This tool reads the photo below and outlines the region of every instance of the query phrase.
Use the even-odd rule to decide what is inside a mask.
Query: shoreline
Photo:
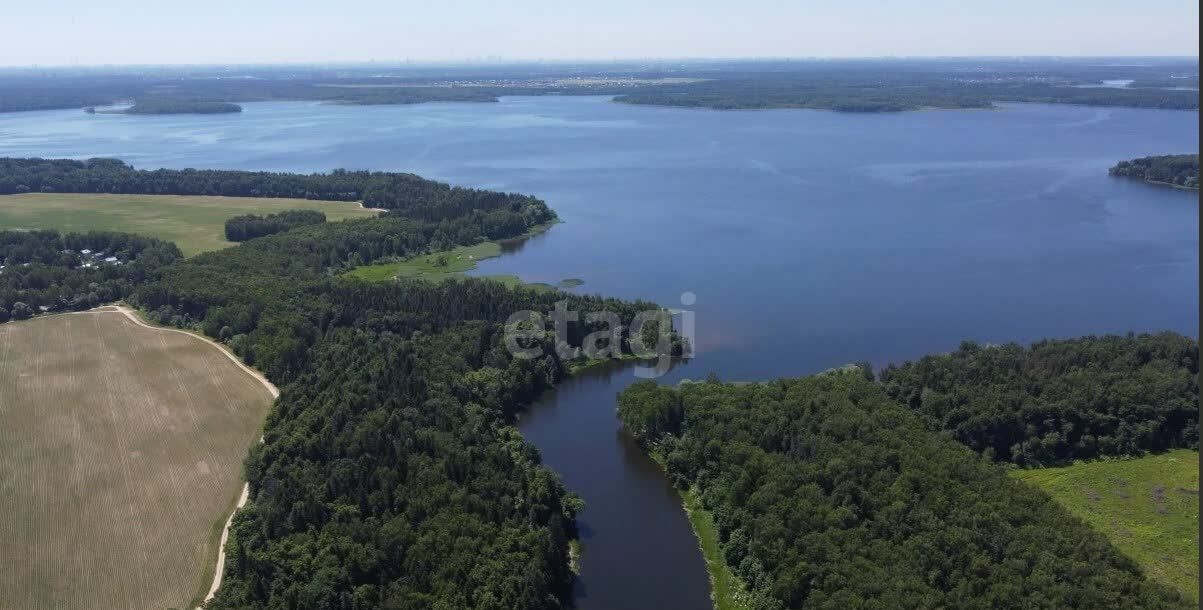
[[[1199,187],[1190,187],[1169,182],[1145,179],[1140,179],[1143,183],[1159,186],[1169,187],[1180,190],[1199,192]],[[1117,176],[1121,178],[1126,176]]]
[[[747,606],[741,598],[747,586],[733,573],[723,557],[716,526],[711,513],[703,507],[698,492],[692,488],[684,491],[678,490],[688,520],[698,540],[700,550],[707,569],[711,587],[711,599],[715,610],[746,610]]]
[[[746,603],[742,598],[747,586],[731,570],[723,556],[713,515],[703,507],[699,494],[695,486],[684,490],[678,489],[674,484],[673,489],[681,500],[681,507],[684,512],[696,539],[705,565],[710,586],[710,597],[713,610],[748,610]],[[643,453],[658,465],[666,480],[668,475],[663,458],[654,451],[645,449]]]
[[[509,285],[520,285],[538,289],[568,289],[582,285],[586,282],[578,278],[568,278],[554,285],[537,282],[524,282],[516,275],[507,274],[489,275],[469,275],[469,272],[475,271],[481,261],[502,256],[507,246],[519,243],[545,233],[563,220],[556,219],[533,227],[521,235],[509,238],[481,242],[476,244],[411,256],[404,259],[361,265],[339,275],[345,277],[353,277],[367,281],[390,281],[400,279],[420,279],[438,281],[450,278],[466,278],[491,279]]]

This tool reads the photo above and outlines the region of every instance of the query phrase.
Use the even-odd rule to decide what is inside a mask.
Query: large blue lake
[[[0,115],[0,156],[119,157],[137,166],[321,171],[339,167],[410,171],[457,184],[530,193],[549,201],[565,222],[509,254],[483,263],[479,273],[515,273],[530,281],[586,280],[580,290],[680,306],[683,292],[696,294],[697,358],[667,378],[700,377],[713,370],[726,380],[805,374],[859,360],[882,364],[955,348],[962,339],[995,342],[1167,329],[1198,335],[1198,194],[1109,177],[1106,169],[1121,158],[1198,151],[1199,115],[1194,112],[1010,104],[993,111],[931,111],[896,114],[850,114],[800,110],[723,112],[623,105],[592,97],[505,98],[499,103],[360,107],[294,103],[247,103],[239,116],[128,116],[59,111]],[[523,431],[587,503],[580,605],[593,608],[698,607],[706,605],[704,571],[672,490],[617,430],[613,394],[631,379],[628,371],[577,379],[549,396],[523,421]]]

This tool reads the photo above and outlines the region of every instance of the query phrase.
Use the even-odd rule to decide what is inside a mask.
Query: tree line
[[[225,236],[228,241],[239,242],[247,240],[290,230],[297,227],[324,223],[327,219],[323,212],[316,210],[297,209],[284,211],[263,216],[253,214],[239,215],[226,220],[224,227]]]
[[[619,395],[619,415],[629,431],[663,463],[676,486],[694,489],[715,519],[724,560],[744,584],[747,606],[756,610],[872,608],[1193,608],[1177,591],[1146,579],[1135,563],[1115,550],[1109,542],[1042,492],[1008,477],[1004,471],[947,436],[929,431],[920,417],[895,401],[859,367],[811,377],[750,384],[684,383],[673,389],[641,381]]]
[[[418,103],[436,101],[495,102],[503,95],[612,95],[631,103],[714,108],[816,108],[855,112],[902,111],[928,107],[951,108],[982,108],[998,101],[1056,103],[1197,110],[1198,92],[1183,88],[1198,84],[1198,62],[1189,60],[1158,61],[1141,66],[1116,66],[1094,61],[1048,61],[985,59],[945,60],[884,60],[697,62],[689,65],[527,66],[520,68],[482,68],[408,69],[390,76],[368,68],[290,68],[285,72],[271,68],[244,68],[237,79],[222,71],[223,78],[189,78],[173,73],[68,74],[50,70],[47,74],[0,75],[0,112],[105,105],[119,99],[136,99],[139,105],[166,107],[175,105],[281,100],[310,100],[353,105]],[[1124,88],[1095,86],[1107,79],[1131,79],[1136,81]],[[206,72],[204,68],[188,68],[188,77]],[[581,75],[598,77],[591,85],[581,82]]]
[[[1198,190],[1199,154],[1188,154],[1186,155],[1167,155],[1146,157],[1120,162],[1109,170],[1110,175],[1134,178],[1155,183],[1160,183]]]
[[[556,215],[539,199],[524,195],[455,187],[407,173],[337,170],[327,173],[304,174],[226,170],[167,169],[138,170],[117,159],[98,158],[86,160],[22,158],[0,158],[0,195],[34,192],[107,193],[167,195],[207,195],[241,197],[292,198],[339,201],[361,201],[365,206],[386,209],[390,214],[428,222],[455,221],[471,215],[492,234],[511,233],[520,222],[527,228],[554,220]]]
[[[1026,348],[1016,344],[986,347],[967,341],[951,354],[929,356],[880,371],[885,393],[918,414],[932,430],[948,435],[991,460],[1025,466],[1050,465],[1103,456],[1131,456],[1173,448],[1198,448],[1199,349],[1196,340],[1168,331],[1157,335],[1091,336],[1077,339],[1040,341]]]

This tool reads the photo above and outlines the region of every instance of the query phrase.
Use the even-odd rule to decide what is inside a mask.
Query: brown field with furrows
[[[114,307],[75,314],[65,314],[0,325],[0,561],[0,608],[81,610],[189,608],[202,601],[212,582],[221,531],[242,490],[241,465],[249,447],[255,443],[273,396],[268,387],[216,345],[188,333],[142,326]]]

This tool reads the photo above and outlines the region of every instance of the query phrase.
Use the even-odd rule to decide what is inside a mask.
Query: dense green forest
[[[656,305],[516,287],[485,280],[367,282],[341,276],[355,266],[522,234],[555,216],[542,201],[526,196],[454,188],[407,174],[339,171],[315,175],[183,170],[137,171],[116,160],[66,161],[0,159],[0,183],[106,193],[112,188],[211,194],[373,199],[391,210],[379,218],[305,224],[183,261],[172,244],[119,234],[0,233],[0,304],[13,302],[9,295],[70,310],[121,297],[160,323],[196,330],[225,343],[241,358],[264,372],[282,391],[245,466],[252,499],[234,520],[222,585],[210,608],[563,608],[569,604],[568,546],[581,505],[510,424],[525,404],[568,374],[573,356],[564,350],[609,327],[603,323],[570,323],[563,338],[548,331],[522,341],[542,351],[535,359],[517,358],[506,345],[505,323],[516,310],[551,311],[558,300],[574,311],[611,311],[624,325]],[[1170,334],[1038,343],[1030,348],[963,346],[958,352],[886,369],[877,383],[867,368],[762,385],[686,384],[677,391],[640,383],[620,398],[620,417],[663,460],[674,483],[696,487],[718,526],[726,559],[748,585],[757,608],[870,606],[889,607],[1186,607],[1176,594],[1142,579],[1134,565],[1042,494],[1011,480],[956,439],[985,455],[1027,463],[1197,445],[1189,430],[1198,419],[1183,397],[1197,395],[1198,349],[1189,339]],[[121,265],[85,267],[84,249],[116,256]],[[614,338],[629,353],[631,337]]]
[[[155,321],[197,330],[224,342],[281,387],[282,393],[266,423],[263,444],[254,449],[246,464],[252,499],[235,520],[222,587],[211,608],[559,608],[565,606],[571,582],[567,554],[580,504],[539,461],[537,452],[508,424],[518,408],[566,374],[567,366],[550,334],[523,340],[545,350],[535,359],[516,359],[503,342],[504,323],[515,310],[550,311],[558,299],[581,311],[610,311],[628,324],[636,312],[656,306],[505,286],[486,280],[372,283],[338,277],[338,271],[387,256],[406,256],[482,239],[477,208],[462,215],[434,214],[435,220],[396,216],[303,226],[168,265],[126,297]],[[570,324],[565,342],[579,345],[589,333],[609,328],[603,324]],[[497,229],[514,237],[528,229],[524,220]],[[411,208],[440,209],[436,201],[415,202]],[[228,175],[254,183],[257,177]],[[484,194],[472,201],[495,201]]]
[[[616,95],[621,102],[712,108],[813,108],[860,112],[900,111],[922,108],[984,108],[996,101],[1010,101],[1185,109],[1198,109],[1198,91],[1182,88],[1199,82],[1197,60],[1156,60],[1140,66],[1118,66],[1099,60],[951,59],[943,60],[720,61],[496,66],[350,66],[338,68],[302,67],[284,69],[266,67],[111,70],[0,72],[0,112],[104,105],[123,98],[151,104],[310,100],[342,104],[404,104],[437,101],[492,102],[505,95]],[[1134,87],[1095,87],[1103,80],[1132,79]]]
[[[894,401],[860,368],[811,377],[750,384],[683,383],[676,390],[640,381],[620,396],[618,413],[628,429],[663,462],[675,485],[694,488],[717,525],[724,559],[745,584],[748,606],[757,610],[792,608],[1187,608],[1193,605],[1174,591],[1144,578],[1136,564],[1116,551],[1105,539],[1040,491],[1007,477],[1004,471],[953,440],[926,429],[921,419]]]
[[[988,458],[1027,466],[1046,465],[1101,456],[1137,455],[1179,447],[1198,448],[1199,349],[1196,340],[1169,332],[1155,335],[1108,336],[1038,342],[1027,348],[1014,344],[984,347],[968,341],[952,354],[928,356],[917,361],[883,369],[880,378],[887,394],[920,415],[932,430],[942,431]]]
[[[13,319],[24,319],[39,313],[83,310],[126,297],[137,285],[155,278],[162,267],[183,258],[175,244],[130,234],[99,232],[61,234],[55,231],[0,231],[0,323]]]
[[[242,112],[241,106],[232,103],[207,101],[159,99],[139,99],[131,106],[122,111],[126,114],[211,114],[234,113]]]
[[[1198,189],[1199,157],[1197,153],[1186,155],[1171,155],[1144,157],[1128,161],[1122,161],[1108,170],[1111,175],[1140,179],[1150,182],[1159,183],[1193,189]]]
[[[241,215],[230,218],[225,223],[224,231],[227,241],[239,242],[254,238],[287,231],[297,227],[325,223],[327,218],[323,212],[316,210],[299,210],[288,210],[263,216],[252,214]]]
[[[570,586],[566,548],[580,504],[539,461],[537,453],[506,422],[525,403],[566,373],[551,339],[541,339],[547,354],[535,360],[515,359],[502,343],[502,323],[515,310],[550,311],[555,300],[566,298],[580,310],[611,310],[628,322],[639,305],[523,289],[483,280],[373,283],[330,277],[327,267],[362,255],[385,254],[394,243],[404,251],[422,251],[438,229],[404,220],[374,219],[308,226],[193,258],[165,270],[163,280],[146,284],[130,299],[163,321],[194,327],[223,341],[282,386],[282,394],[266,424],[263,442],[246,462],[252,501],[236,518],[226,571],[214,608],[322,607],[343,608],[558,608],[564,605]],[[569,342],[578,342],[591,327],[572,327]]]
[[[329,194],[379,188],[381,199],[397,203],[389,216],[343,222],[310,224],[184,260],[171,244],[111,234],[0,233],[4,262],[0,293],[7,300],[10,283],[35,305],[27,284],[36,281],[41,293],[78,308],[122,297],[156,322],[196,330],[223,342],[276,383],[282,392],[245,467],[252,498],[234,522],[222,587],[210,608],[563,608],[572,585],[567,552],[581,501],[569,493],[510,424],[519,408],[567,374],[573,354],[564,350],[592,338],[631,351],[626,329],[638,313],[658,306],[518,287],[477,279],[375,283],[340,277],[342,270],[388,257],[421,254],[491,238],[516,237],[553,215],[542,202],[528,197],[452,188],[407,175],[339,172],[310,176],[236,172],[136,172],[117,162],[6,162],[10,168],[82,189],[127,179],[138,188],[286,189],[326,187]],[[548,329],[518,338],[521,348],[542,348],[534,358],[516,358],[506,341],[506,321],[516,311],[551,312],[559,301],[580,312],[611,312],[623,329],[601,322],[571,322],[561,336]],[[85,272],[77,257],[86,248],[115,254],[123,264]],[[644,333],[668,332],[652,324]]]

